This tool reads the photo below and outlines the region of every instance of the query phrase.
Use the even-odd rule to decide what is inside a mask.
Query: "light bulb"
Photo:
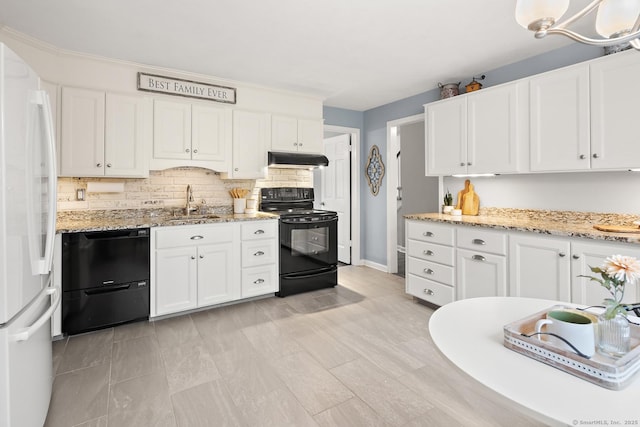
[[[596,31],[602,36],[608,38],[619,33],[630,31],[638,18],[640,11],[640,0],[603,0],[598,7],[596,22]]]
[[[550,19],[554,22],[557,22],[567,10],[569,6],[570,0],[517,0],[515,13],[517,22],[525,28],[529,28],[530,24],[540,20],[546,20]]]

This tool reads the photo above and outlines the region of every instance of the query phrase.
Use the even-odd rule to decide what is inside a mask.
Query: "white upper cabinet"
[[[426,152],[426,175],[449,175],[466,173],[467,143],[466,123],[467,113],[466,98],[462,97],[439,102],[427,105],[425,126],[427,147]]]
[[[277,115],[273,115],[271,121],[271,151],[318,153],[323,153],[323,138],[323,124],[322,120],[318,120],[298,119],[293,117]]]
[[[154,130],[152,168],[159,169],[180,166],[194,166],[203,167],[222,172],[228,171],[231,165],[232,135],[232,108],[223,106],[158,99],[154,103]]]
[[[233,111],[233,163],[231,172],[222,176],[225,179],[264,179],[267,175],[267,154],[271,138],[271,122],[269,114],[261,112],[238,110]]]
[[[527,119],[528,109],[526,83],[519,82],[483,90],[426,106],[426,126],[427,144],[426,157],[426,175],[444,175],[482,173],[513,173],[526,171],[527,143]]]
[[[589,90],[589,65],[580,65],[543,74],[530,80],[530,155],[532,171],[561,171],[584,170],[589,168],[591,152],[590,143]]]
[[[528,124],[528,99],[526,91],[526,82],[517,82],[471,93],[467,98],[467,173],[504,173],[525,172],[527,156]]]
[[[148,177],[148,152],[151,135],[151,103],[147,98],[114,94],[97,91],[65,87],[62,90],[62,106],[60,156],[60,176],[85,177],[111,176],[116,177]]]
[[[616,54],[590,64],[591,82],[591,165],[592,169],[624,169],[640,167],[640,128],[637,124],[638,116],[638,103],[640,99],[640,86],[637,82],[640,71],[640,56],[637,51],[633,50]]]

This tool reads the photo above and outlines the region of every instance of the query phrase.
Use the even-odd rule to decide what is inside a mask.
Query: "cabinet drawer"
[[[434,304],[441,306],[454,301],[454,288],[452,287],[425,279],[410,274],[407,276],[406,289],[407,293]]]
[[[270,239],[264,240],[242,242],[242,267],[248,267],[271,264],[275,265],[277,263],[276,250],[277,246],[276,245],[275,239]]]
[[[411,257],[407,257],[407,272],[426,279],[435,281],[452,286],[454,285],[455,271],[453,267],[443,265]]]
[[[278,227],[278,223],[275,219],[274,221],[254,221],[246,222],[241,224],[241,236],[242,240],[249,240],[271,238],[275,238],[277,235]]]
[[[420,258],[425,260],[452,266],[454,265],[454,248],[440,245],[432,244],[414,240],[408,240],[407,255],[410,257]]]
[[[471,227],[459,227],[457,230],[457,247],[478,251],[492,253],[502,255],[506,255],[507,251],[507,237],[506,233],[487,230],[481,230]]]
[[[233,240],[233,224],[216,224],[214,225],[176,226],[175,227],[159,228],[155,230],[156,249],[217,243],[230,242]]]
[[[454,244],[454,227],[449,225],[439,224],[428,221],[407,221],[406,234],[408,239],[411,239],[451,246]]]
[[[242,270],[241,296],[244,298],[278,292],[278,276],[275,264],[256,267],[246,268]]]

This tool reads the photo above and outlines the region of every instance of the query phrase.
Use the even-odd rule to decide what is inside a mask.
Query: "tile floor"
[[[268,298],[152,322],[141,322],[72,337],[54,342],[54,389],[46,426],[297,426],[531,426],[539,424],[514,410],[508,401],[466,377],[440,356],[429,337],[427,325],[432,310],[404,294],[403,278],[364,267],[347,266],[339,269],[339,287],[283,298]]]

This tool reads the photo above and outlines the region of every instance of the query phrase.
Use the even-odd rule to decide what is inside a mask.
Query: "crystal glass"
[[[597,331],[597,335],[596,339],[598,352],[609,357],[620,357],[630,351],[630,325],[625,316],[618,314],[612,319],[605,319],[604,313],[598,316]]]

